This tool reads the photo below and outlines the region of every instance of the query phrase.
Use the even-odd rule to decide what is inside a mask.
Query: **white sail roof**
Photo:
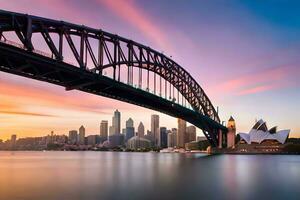
[[[255,124],[248,134],[246,133],[239,133],[240,137],[247,143],[250,144],[253,142],[261,144],[264,140],[277,140],[279,143],[284,144],[290,132],[290,130],[283,130],[276,132],[272,134],[268,131],[266,124],[266,122],[265,122],[261,119]],[[261,127],[264,126],[263,128]]]

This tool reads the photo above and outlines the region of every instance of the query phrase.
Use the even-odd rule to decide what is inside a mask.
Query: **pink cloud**
[[[138,7],[133,1],[113,0],[114,1],[108,0],[98,0],[96,1],[102,4],[103,4],[121,18],[128,22],[130,24],[137,27],[144,35],[156,43],[162,50],[169,51],[169,49],[171,49],[170,45],[161,29],[152,21],[150,19],[141,8]]]
[[[99,26],[99,21],[98,24],[90,23],[92,22],[88,16],[91,13],[87,12],[82,12],[81,8],[77,5],[70,1],[52,0],[21,0],[17,1],[1,1],[1,9],[10,10],[8,11],[24,13],[31,15],[35,15],[43,17],[53,18],[59,20],[64,20],[69,22],[82,24],[89,25],[95,25]],[[80,13],[79,15],[75,13]]]
[[[240,95],[245,95],[258,93],[270,90],[277,88],[275,85],[264,85],[262,86],[258,86],[251,88],[240,91],[236,94]]]
[[[216,86],[214,90],[215,94],[219,91],[231,93],[237,95],[246,95],[258,93],[282,88],[287,87],[292,85],[291,79],[297,74],[299,74],[299,70],[297,65],[287,65],[274,68],[259,71],[240,76],[235,79],[229,80]]]

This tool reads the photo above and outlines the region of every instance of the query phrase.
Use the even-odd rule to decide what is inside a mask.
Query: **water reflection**
[[[269,156],[265,155],[257,156],[251,155],[247,156],[237,155],[209,156],[202,154],[123,153],[103,152],[0,152],[0,199],[31,199],[42,199],[46,200],[59,199],[174,199],[267,199],[298,199],[300,192],[300,156]]]

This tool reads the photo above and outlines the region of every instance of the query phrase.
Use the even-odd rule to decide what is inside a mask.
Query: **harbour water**
[[[141,199],[247,199],[300,199],[300,156],[294,155],[227,155],[209,156],[205,154],[154,153],[97,152],[0,152],[0,200],[7,200],[87,200],[126,199],[130,200]]]

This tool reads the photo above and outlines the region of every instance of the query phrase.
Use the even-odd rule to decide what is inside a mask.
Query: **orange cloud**
[[[20,115],[34,116],[45,117],[59,117],[55,115],[43,114],[41,113],[27,112],[11,111],[0,110],[0,114],[5,114]]]
[[[163,50],[168,51],[171,49],[170,45],[167,40],[161,29],[154,23],[150,20],[150,18],[132,1],[126,0],[128,1],[120,0],[98,0],[96,1],[102,4],[103,4],[120,17],[132,25],[136,27],[146,36],[157,44]]]

